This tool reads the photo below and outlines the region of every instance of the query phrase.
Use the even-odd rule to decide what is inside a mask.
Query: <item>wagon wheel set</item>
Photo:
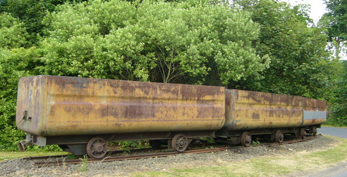
[[[107,151],[107,143],[103,138],[97,137],[93,137],[95,138],[90,139],[87,144],[86,147],[86,151],[89,157],[96,158],[102,158],[106,155]],[[184,152],[187,148],[191,140],[188,139],[185,135],[181,134],[176,134],[172,139],[170,144],[173,149],[179,152]],[[154,148],[158,148],[162,145],[160,140],[150,140],[150,145]]]
[[[307,128],[302,128],[298,129],[298,131],[294,133],[296,138],[305,138],[305,137],[307,134],[308,133],[314,136],[316,136],[317,132],[317,128],[314,126]],[[240,137],[240,141],[241,145],[248,147],[249,146],[252,144],[252,137],[250,132],[243,132]],[[273,141],[280,143],[282,143],[284,140],[284,134],[282,130],[275,130],[273,134]]]
[[[240,141],[241,145],[248,147],[252,144],[252,138],[250,133],[248,132],[243,132],[240,138]],[[282,143],[284,140],[284,135],[282,131],[281,130],[277,130],[276,132],[275,130],[274,137],[274,141],[277,142]]]
[[[106,155],[107,151],[107,145],[106,141],[102,138],[98,137],[93,137],[95,138],[90,139],[87,144],[86,147],[86,151],[89,157],[96,158],[102,158]],[[170,142],[169,147],[172,147],[172,149],[177,151],[178,152],[183,152],[185,151],[192,140],[193,139],[188,139],[185,135],[181,134],[177,134],[173,136],[173,138],[168,142]],[[240,145],[248,147],[251,146],[252,142],[252,135],[250,132],[244,131],[239,138]],[[295,133],[297,138],[305,138],[305,137],[307,133],[311,134],[315,136],[317,133],[317,129],[313,126],[308,129],[304,128],[298,129],[298,132]],[[284,140],[284,134],[282,130],[277,130],[272,134],[274,142],[282,143]],[[153,148],[157,148],[161,147],[162,143],[161,140],[150,140],[149,142],[150,144]]]

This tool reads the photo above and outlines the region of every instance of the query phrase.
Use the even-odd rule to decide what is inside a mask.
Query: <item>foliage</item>
[[[137,140],[135,141],[124,141],[118,142],[118,144],[120,147],[120,149],[124,150],[139,149],[147,147],[149,147],[149,145],[148,141],[142,140]]]
[[[208,64],[212,63],[218,72],[220,82],[225,84],[230,80],[238,80],[242,77],[249,76],[257,76],[259,71],[265,70],[267,63],[266,57],[262,58],[256,55],[251,42],[256,39],[259,31],[258,26],[251,21],[247,12],[235,11],[224,5],[217,5],[213,6],[206,2],[201,4],[195,4],[191,2],[183,3],[145,2],[139,4],[122,1],[111,1],[107,2],[97,1],[73,5],[72,4],[61,6],[58,11],[51,14],[45,20],[45,24],[49,27],[47,31],[47,38],[40,44],[44,54],[43,61],[47,64],[40,70],[46,74],[119,79],[166,82],[172,82],[180,79],[184,83],[183,77],[193,77],[197,79],[192,83],[202,83],[211,68]]]
[[[338,61],[339,57],[340,59],[339,55],[342,51],[344,45],[346,45],[347,35],[347,18],[346,14],[347,8],[347,0],[326,0],[325,2],[327,6],[328,12],[329,13],[325,13],[320,21],[320,25],[327,28],[328,40],[331,42],[330,45],[335,52],[335,57]],[[340,126],[347,125],[347,73],[346,68],[347,70],[347,65],[346,61],[340,61],[343,68],[337,81],[336,86],[333,90],[334,90],[334,97],[331,101],[330,105],[332,114],[328,119],[328,124],[332,125],[336,125]]]
[[[21,22],[17,19],[13,17],[10,14],[6,13],[2,13],[4,14],[0,14],[0,39],[1,43],[0,44],[0,48],[5,48],[9,49],[12,48],[16,48],[24,46],[27,42],[27,37],[28,35],[24,27],[24,23]]]
[[[0,38],[6,42],[0,44],[0,81],[1,83],[0,88],[0,149],[4,149],[12,150],[16,149],[16,143],[23,138],[24,133],[17,129],[14,122],[16,109],[17,83],[20,77],[28,76],[29,74],[38,63],[31,60],[37,56],[37,52],[35,48],[24,49],[19,47],[25,46],[27,34],[22,24],[19,20],[12,17],[8,14],[1,14],[0,22]]]
[[[20,131],[16,128],[14,120],[15,120],[16,106],[17,87],[18,81],[20,77],[28,76],[31,68],[37,65],[37,63],[30,61],[37,55],[37,51],[34,49],[25,49],[21,48],[9,50],[0,48],[0,80],[1,84],[0,95],[0,139],[1,149],[4,148],[11,150],[16,149],[16,143],[24,137],[24,133]]]
[[[37,33],[38,34],[40,34],[43,27],[41,23],[42,18],[45,16],[47,10],[55,7],[50,4],[50,1],[40,0],[39,1],[35,0],[20,0],[22,1],[14,0],[7,0],[2,3],[2,10],[9,13],[13,16],[20,19],[24,23],[24,27],[28,32],[30,35],[30,40],[27,40],[28,44],[31,43],[36,42]]]
[[[346,126],[347,124],[347,61],[341,61],[341,63],[343,67],[343,72],[338,80],[337,85],[334,91],[335,91],[335,96],[330,106],[331,108],[332,115],[328,118],[328,124],[333,125],[342,126]]]
[[[80,159],[82,163],[81,164],[80,171],[82,172],[87,171],[88,167],[87,164],[88,166],[88,156],[86,155],[84,155],[82,159],[81,157]]]
[[[92,1],[94,2],[72,5],[68,5],[60,6],[58,11],[47,16],[44,22],[48,27],[46,32],[47,36],[41,43],[41,48],[44,55],[43,59],[45,66],[39,69],[41,73],[56,75],[64,75],[103,78],[121,78],[122,73],[118,71],[125,71],[126,75],[126,68],[134,67],[129,63],[124,62],[120,57],[110,60],[108,49],[103,46],[111,43],[105,40],[104,36],[109,34],[112,28],[121,28],[125,26],[125,23],[130,23],[133,18],[135,11],[131,4],[121,1],[116,1],[105,3],[105,4],[100,1]],[[114,72],[119,73],[120,77],[112,76]],[[116,55],[116,52],[111,55]]]
[[[339,54],[341,53],[343,48],[346,44],[347,34],[347,18],[346,14],[347,10],[347,1],[345,0],[328,0],[330,1],[325,0],[325,4],[327,5],[328,12],[324,14],[320,21],[319,20],[319,25],[327,28],[328,40],[332,43],[330,43],[335,52],[335,57],[339,59]]]
[[[269,55],[271,59],[270,67],[262,73],[263,79],[248,78],[245,80],[232,84],[237,88],[267,92],[284,94],[305,96],[307,97],[325,99],[329,94],[329,90],[335,77],[335,73],[338,67],[337,61],[329,59],[329,52],[325,49],[327,42],[322,28],[308,26],[311,21],[307,16],[305,7],[297,6],[292,8],[285,3],[281,3],[277,1],[267,0],[241,0],[235,2],[244,9],[253,12],[252,19],[261,25],[261,32],[259,38],[254,44],[260,56]]]
[[[33,146],[28,146],[27,150],[26,151],[44,152],[53,151],[57,152],[62,151],[64,151],[58,146],[60,145],[48,145],[43,147],[35,145]]]
[[[327,4],[328,13],[325,13],[323,17],[324,20],[328,20],[327,26],[329,27],[328,30],[329,37],[330,39],[334,38],[338,38],[342,40],[346,40],[347,38],[347,18],[346,14],[347,8],[347,1],[345,0],[325,0],[326,6]]]
[[[29,37],[27,43],[28,46],[32,46],[32,45],[37,43],[39,39],[38,40],[38,35],[42,35],[42,31],[45,26],[42,23],[42,19],[46,16],[48,12],[52,12],[55,8],[55,7],[65,3],[75,2],[75,3],[84,1],[82,0],[19,0],[0,0],[0,13],[5,12],[9,13],[14,17],[20,19],[24,24],[24,28],[29,32]]]

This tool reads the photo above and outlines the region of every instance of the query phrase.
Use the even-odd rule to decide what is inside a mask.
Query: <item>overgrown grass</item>
[[[4,160],[20,158],[26,157],[43,156],[49,156],[60,155],[64,155],[69,154],[66,152],[48,152],[50,151],[42,152],[27,151],[23,152],[7,152],[5,151],[1,152],[0,150],[0,161]]]
[[[339,162],[347,159],[347,141],[346,139],[338,138],[334,138],[340,140],[342,143],[340,145],[333,148],[331,148],[327,150],[314,153],[305,155],[304,157],[307,158],[311,159],[314,158],[321,160],[316,162],[318,163],[325,164],[331,164]]]
[[[226,176],[230,177],[235,176],[277,176],[301,171],[306,172],[305,175],[315,172],[318,169],[322,169],[336,163],[347,160],[347,140],[333,137],[330,138],[338,139],[341,143],[334,147],[328,149],[315,152],[299,152],[294,155],[282,156],[278,156],[255,158],[243,161],[227,162],[221,163],[211,158],[212,163],[217,164],[214,166],[200,166],[193,168],[187,168],[183,167],[178,169],[176,168],[161,171],[157,171],[142,173],[134,173],[132,176],[140,177],[145,176],[163,176],[167,177],[180,176],[194,176],[198,177],[207,176]]]

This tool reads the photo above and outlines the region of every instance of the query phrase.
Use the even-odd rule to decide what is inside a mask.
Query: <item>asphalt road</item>
[[[327,127],[323,127],[318,129],[318,133],[324,134],[328,135],[333,136],[344,138],[346,138],[347,140],[347,128],[343,128]]]
[[[310,175],[310,177],[347,177],[347,163],[343,163],[345,164],[341,164],[335,167],[324,171],[313,175]],[[327,127],[323,127],[319,129],[318,128],[318,133],[320,133],[324,135],[328,135],[347,139],[347,128],[343,128]]]

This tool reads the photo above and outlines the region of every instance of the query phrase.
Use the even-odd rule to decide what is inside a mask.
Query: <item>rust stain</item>
[[[252,119],[260,119],[260,115],[261,114],[257,113],[254,112],[252,116]]]

